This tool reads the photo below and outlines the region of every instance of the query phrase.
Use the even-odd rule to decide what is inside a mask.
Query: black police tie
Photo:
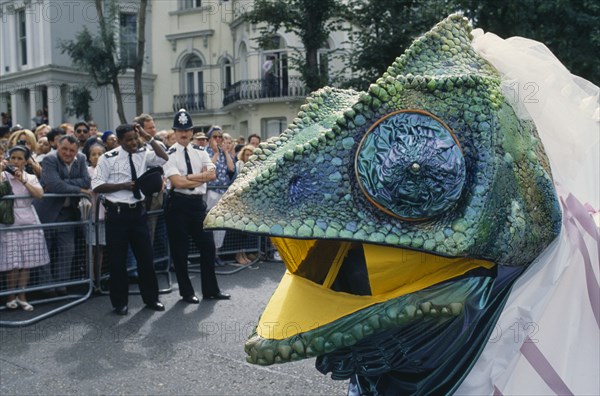
[[[133,160],[132,153],[129,153],[129,160],[131,171],[132,181],[136,183],[137,178],[137,174],[135,168]],[[138,187],[136,185],[133,190],[133,194],[136,199],[141,199],[141,195]]]
[[[184,148],[184,156],[186,164],[187,169],[187,173],[188,175],[193,173],[191,162],[187,149],[188,148]],[[189,190],[193,191],[195,189],[193,188],[189,188]]]

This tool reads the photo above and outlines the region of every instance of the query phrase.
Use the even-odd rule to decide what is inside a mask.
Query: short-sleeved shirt
[[[224,152],[219,148],[219,154],[218,159],[216,163],[216,179],[208,182],[208,186],[214,191],[221,194],[225,192],[227,188],[231,183],[231,177],[233,172],[229,172],[227,165],[227,161]],[[211,147],[207,147],[206,151],[210,159],[213,157],[214,153]],[[224,188],[213,188],[216,187],[221,187],[224,186]]]
[[[99,159],[95,174],[92,180],[92,190],[105,183],[115,184],[128,182],[132,181],[132,176],[128,152],[120,146],[102,155]],[[154,152],[142,147],[132,155],[137,177],[141,176],[149,166],[162,166],[166,161]],[[133,191],[125,190],[121,190],[105,194],[106,199],[114,203],[125,203],[132,204],[141,200],[134,197]],[[144,195],[140,190],[143,201]]]
[[[192,168],[192,174],[196,174],[201,172],[207,167],[215,167],[207,153],[203,149],[198,146],[190,144],[184,147],[177,142],[168,149],[169,161],[163,165],[164,173],[167,178],[174,175],[179,175],[184,176],[188,174],[184,150],[186,147],[187,149]],[[206,182],[192,189],[184,188],[185,189],[175,188],[174,191],[180,193],[190,195],[201,195],[207,192]]]

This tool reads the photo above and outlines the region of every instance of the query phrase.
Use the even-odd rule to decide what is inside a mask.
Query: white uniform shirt
[[[265,73],[272,71],[273,65],[273,61],[269,59],[270,60],[267,60],[263,63],[262,68]]]
[[[94,177],[92,179],[92,189],[106,183],[115,184],[128,182],[132,181],[132,178],[128,152],[120,146],[104,154],[99,158]],[[133,154],[133,160],[137,177],[141,176],[149,166],[162,166],[166,161],[154,152],[143,147]],[[133,191],[125,190],[118,191],[104,194],[106,199],[114,203],[127,203],[132,204],[141,200],[134,198]],[[140,190],[143,201],[144,195]]]
[[[168,151],[169,157],[169,161],[163,165],[164,173],[167,178],[174,175],[179,175],[184,176],[188,174],[184,151],[185,147],[176,142]],[[209,168],[214,168],[214,165],[206,152],[198,146],[190,144],[186,147],[189,155],[193,174],[201,173],[203,171]],[[185,188],[175,188],[174,191],[179,193],[191,195],[200,195],[205,194],[207,190],[206,183],[204,183],[192,190]]]

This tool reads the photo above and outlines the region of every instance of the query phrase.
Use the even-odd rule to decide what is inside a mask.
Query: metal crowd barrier
[[[148,220],[148,224],[152,240],[154,263],[155,270],[159,284],[159,294],[166,294],[172,292],[172,283],[170,269],[170,258],[168,241],[166,231],[166,225],[164,219],[164,212],[162,208],[162,199],[160,207],[154,203],[156,198],[154,195],[150,204],[149,212],[147,210]],[[101,294],[109,294],[108,285],[109,271],[108,264],[96,265],[95,288]],[[99,195],[96,201],[93,225],[95,229],[96,246],[99,246],[99,242],[104,228],[104,220],[100,220],[100,206],[104,201],[104,195]],[[134,279],[137,270],[136,262],[132,252],[130,250],[127,269]],[[100,258],[99,249],[96,249],[96,253],[94,260],[97,264],[104,260]],[[133,294],[140,294],[139,289],[129,291]],[[166,286],[162,287],[161,277],[164,277]]]
[[[260,250],[261,258],[266,261],[282,261],[278,254],[276,247],[272,243],[270,237],[262,237],[261,239]]]
[[[0,249],[5,249],[5,255],[10,245],[18,243],[29,259],[25,261],[33,266],[29,270],[29,280],[25,288],[8,287],[8,271],[0,273],[0,296],[3,302],[0,307],[0,326],[23,326],[32,324],[63,311],[88,299],[92,292],[91,246],[86,243],[85,237],[91,224],[89,218],[76,221],[30,225],[0,225]],[[7,296],[26,293],[28,302],[34,306],[34,310],[28,313],[19,308],[12,310],[6,307]],[[43,198],[80,198],[87,196],[83,194],[45,194]],[[0,199],[32,198],[30,196],[12,195]],[[51,260],[46,264],[46,258]]]
[[[248,268],[258,268],[254,265],[259,262],[261,258],[261,237],[234,230],[214,230],[213,233],[217,247],[216,254],[224,265],[216,266],[215,273],[218,275],[231,275]],[[189,272],[194,273],[200,272],[200,253],[193,242],[189,237],[188,244],[189,242],[188,258]],[[239,252],[250,254],[251,262],[247,264],[239,264],[235,259],[235,255]],[[219,189],[227,189],[229,186],[208,186],[207,191]]]
[[[226,230],[224,238],[223,245],[217,249],[216,253],[223,263],[223,266],[216,266],[215,273],[218,275],[231,275],[248,268],[256,268],[254,265],[260,260],[261,256],[260,251],[261,237],[255,236],[238,231]],[[193,242],[189,237],[189,245],[188,258],[189,272],[194,273],[200,272],[200,253]],[[235,257],[236,253],[243,252],[251,255],[251,262],[247,264],[240,264],[236,262]]]
[[[43,256],[46,248],[51,263],[30,268],[29,284],[23,289],[8,289],[7,284],[6,273],[0,273],[0,296],[3,301],[0,305],[0,326],[26,326],[61,312],[88,299],[94,291],[107,295],[108,265],[101,265],[107,255],[102,255],[92,246],[101,246],[101,234],[104,230],[103,223],[99,218],[99,210],[104,198],[101,194],[95,202],[95,212],[88,216],[83,215],[80,221],[53,223],[36,225],[10,226],[0,225],[0,248],[4,249],[3,241],[16,237],[21,243],[30,238],[37,232],[41,242],[37,256]],[[220,275],[231,275],[248,268],[258,268],[254,265],[261,260],[273,260],[274,247],[269,238],[256,236],[239,231],[226,230],[223,243],[217,250],[217,255],[224,259],[226,265],[215,271]],[[149,226],[153,239],[154,263],[157,276],[165,276],[167,286],[158,290],[162,294],[172,292],[170,255],[163,208],[155,205],[148,213]],[[27,301],[34,306],[33,312],[26,312],[20,309],[10,310],[5,305],[6,297],[23,292],[28,294]],[[54,239],[67,238],[73,236],[74,249],[71,259],[65,258],[61,261],[63,249],[55,244]],[[199,262],[200,254],[190,237],[190,248],[188,258],[191,272],[199,272]],[[241,251],[253,256],[250,263],[243,265],[235,263],[235,254]],[[52,198],[67,197],[89,199],[88,195],[45,194],[43,198]],[[0,199],[32,198],[28,196],[18,196],[10,195]],[[133,272],[136,268],[134,259],[128,269]],[[94,261],[100,264],[94,267]]]

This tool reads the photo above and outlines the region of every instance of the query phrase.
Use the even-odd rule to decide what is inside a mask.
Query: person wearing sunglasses
[[[79,142],[79,147],[80,147],[79,151],[81,152],[81,150],[90,136],[90,129],[88,123],[84,121],[78,121],[74,126],[75,135]]]
[[[235,173],[235,163],[229,152],[223,146],[223,131],[220,126],[214,125],[208,131],[207,136],[209,140],[209,144],[206,148],[207,153],[216,167],[216,179],[212,180],[207,183],[208,189],[206,197],[207,211],[215,205],[231,183]],[[225,231],[213,231],[216,249],[218,249],[222,246],[225,235]],[[214,263],[218,266],[224,265],[223,261],[217,255]]]

